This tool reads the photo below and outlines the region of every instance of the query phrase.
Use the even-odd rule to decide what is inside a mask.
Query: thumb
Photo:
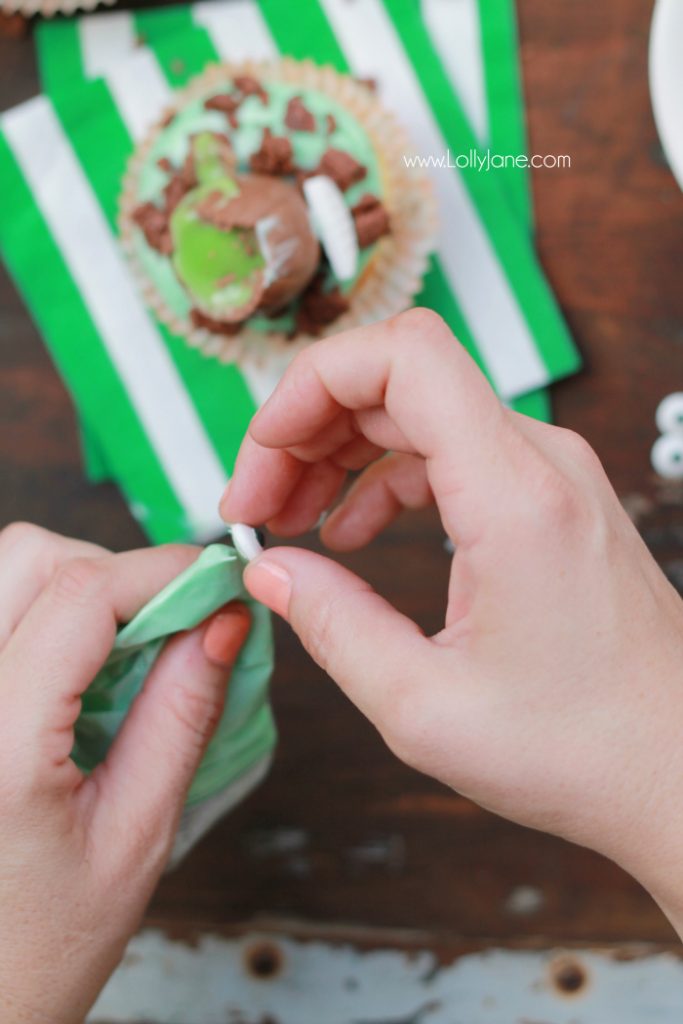
[[[339,685],[359,709],[382,731],[398,690],[404,692],[418,674],[416,667],[428,654],[431,645],[415,623],[398,612],[359,577],[327,558],[305,550],[288,547],[271,549],[248,564],[244,576],[245,585],[252,595],[288,621],[310,655]]]
[[[167,643],[148,676],[104,762],[93,774],[93,780],[98,774],[99,805],[108,822],[120,833],[122,824],[131,831],[157,837],[161,843],[172,840],[185,797],[210,739],[221,716],[230,672],[247,637],[251,622],[248,610],[242,604],[230,604],[192,631],[176,635]]]

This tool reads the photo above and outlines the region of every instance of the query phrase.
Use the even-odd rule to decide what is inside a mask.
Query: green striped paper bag
[[[137,14],[136,26],[146,40],[152,19],[167,18],[167,29],[125,60],[116,60],[99,78],[51,84],[46,34],[42,44],[43,68],[53,99],[41,97],[3,116],[1,123],[0,168],[4,184],[0,233],[7,261],[45,333],[52,352],[75,397],[86,428],[98,439],[104,463],[121,484],[134,512],[154,540],[209,536],[219,528],[215,504],[252,411],[271,389],[282,367],[221,366],[204,359],[154,321],[136,295],[115,238],[116,201],[121,174],[132,148],[164,106],[171,90],[214,59],[313,53],[319,59],[379,80],[382,97],[408,122],[419,152],[468,151],[475,139],[440,58],[421,7],[392,0],[328,0],[299,4],[294,26],[289,4],[267,0],[258,5],[241,1]],[[437,169],[433,175],[445,229],[422,298],[445,315],[505,399],[513,399],[577,368],[577,356],[517,214],[513,212],[501,183],[492,175]],[[69,38],[60,52],[54,35],[51,60],[61,63],[69,59]],[[84,60],[71,38],[73,67]]]

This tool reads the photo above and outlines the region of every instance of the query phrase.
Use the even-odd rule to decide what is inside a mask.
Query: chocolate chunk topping
[[[317,175],[319,172],[317,168],[305,170],[298,167],[295,174],[295,182],[298,188],[302,191],[303,189],[303,183],[308,179]]]
[[[268,96],[267,92],[260,81],[252,76],[245,75],[235,77],[234,82],[235,86],[242,94],[244,98],[250,95],[256,95],[261,99],[262,103],[267,104],[268,100]]]
[[[328,113],[325,118],[326,129],[328,134],[331,134],[336,131],[337,123],[335,117],[330,113]]]
[[[236,111],[239,106],[241,101],[241,97],[226,93],[219,93],[207,99],[204,104],[205,108],[211,110],[217,110],[228,116]]]
[[[282,175],[293,174],[296,169],[293,162],[293,154],[291,142],[286,137],[274,136],[267,126],[263,132],[261,148],[250,157],[250,167],[253,172],[274,175]]]
[[[190,147],[178,173],[181,180],[188,190],[196,186],[197,182],[196,170],[195,170],[193,153]],[[215,137],[221,138],[220,134]]]
[[[318,166],[318,173],[327,175],[333,179],[342,191],[346,191],[349,187],[365,178],[367,174],[367,168],[344,151],[330,147],[323,154]]]
[[[173,173],[163,190],[164,198],[164,208],[169,217],[185,194],[197,184],[193,155],[190,148],[180,168]],[[171,166],[171,171],[175,170]]]
[[[173,249],[169,226],[168,216],[166,212],[160,209],[150,202],[146,202],[135,209],[132,216],[134,221],[142,231],[149,246],[164,255],[170,255]]]
[[[163,189],[164,201],[164,211],[169,217],[190,188],[183,179],[182,174],[175,174],[169,181]]]
[[[229,231],[235,228],[252,228],[263,215],[263,203],[255,196],[247,197],[242,193],[232,197],[226,197],[218,191],[209,193],[197,206],[197,212],[202,220],[213,225],[223,231]]]
[[[285,125],[289,128],[296,131],[305,131],[310,132],[315,131],[316,127],[315,119],[312,113],[304,104],[300,97],[294,97],[288,102],[285,118]]]
[[[164,255],[171,255],[173,248],[169,224],[171,215],[185,194],[196,185],[197,181],[191,150],[187,155],[181,167],[177,171],[167,158],[162,158],[157,162],[160,168],[171,176],[163,189],[163,207],[158,207],[150,202],[142,203],[133,213],[133,219],[143,232],[149,245]]]
[[[237,93],[219,93],[207,99],[204,104],[206,109],[215,109],[225,114],[232,129],[237,129],[239,125],[237,112],[242,102],[250,95],[257,95],[265,105],[268,101],[268,94],[259,81],[251,76],[239,76],[234,79],[234,83]]]
[[[197,185],[197,179],[191,146],[181,166],[177,171],[168,163],[172,175],[163,190],[165,210],[169,217],[186,193]],[[229,142],[225,136],[215,133],[215,137],[223,143],[222,153],[225,157],[229,167],[234,164],[234,160]]]
[[[257,222],[264,214],[263,204],[257,195],[241,192],[236,195],[228,197],[216,190],[211,192],[198,203],[196,209],[200,219],[225,232],[230,231],[235,228],[253,228]]]
[[[324,275],[318,273],[301,297],[300,304],[296,314],[296,331],[314,336],[318,335],[322,328],[332,323],[349,308],[349,302],[336,285],[331,290],[324,290]]]
[[[226,212],[229,202],[222,193],[216,190],[211,192],[206,196],[197,204],[196,209],[198,215],[200,219],[222,230],[230,230],[234,225],[232,219],[226,216]]]
[[[369,193],[365,193],[358,202],[351,209],[355,225],[359,245],[362,249],[373,243],[390,231],[390,225],[388,213],[379,199]]]
[[[358,84],[366,88],[373,93],[378,91],[378,83],[376,78],[372,77],[357,77],[356,80]]]
[[[193,326],[201,329],[205,329],[213,333],[224,335],[234,335],[240,332],[241,326],[241,322],[232,323],[228,323],[211,318],[194,307],[190,312],[190,319]]]

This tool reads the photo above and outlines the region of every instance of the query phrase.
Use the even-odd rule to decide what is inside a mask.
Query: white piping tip
[[[252,527],[245,524],[238,523],[231,524],[229,528],[234,547],[239,555],[246,561],[250,561],[257,557],[264,549],[258,538],[256,530]]]
[[[332,179],[325,175],[316,175],[305,180],[303,184],[303,191],[310,213],[314,229],[326,254],[335,277],[342,282],[352,279],[357,271],[359,254],[357,235],[353,218],[340,189]]]

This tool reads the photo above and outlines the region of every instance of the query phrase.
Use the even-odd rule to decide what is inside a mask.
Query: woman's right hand
[[[268,525],[275,532],[290,537],[311,528],[337,495],[349,470],[368,467],[324,525],[321,538],[333,549],[348,550],[368,543],[401,510],[435,501],[445,530],[455,545],[443,630],[428,638],[362,580],[326,557],[289,547],[271,548],[249,565],[244,578],[251,593],[287,619],[312,654],[404,760],[503,816],[593,847],[618,861],[649,887],[675,922],[683,927],[683,822],[678,811],[683,790],[683,603],[658,568],[619,503],[594,452],[578,434],[527,419],[503,407],[466,353],[435,313],[416,309],[390,320],[318,342],[296,358],[272,396],[252,421],[221,509],[226,520]]]

